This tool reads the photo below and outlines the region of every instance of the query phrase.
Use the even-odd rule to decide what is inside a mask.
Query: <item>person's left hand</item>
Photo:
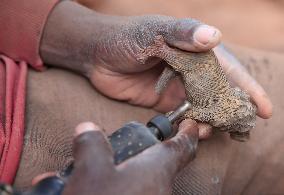
[[[192,52],[198,52],[207,51],[217,46],[221,40],[221,34],[219,30],[214,27],[206,25],[196,20],[190,19],[177,19],[172,17],[153,15],[134,17],[121,17],[102,15],[93,11],[82,7],[73,2],[63,2],[54,11],[49,20],[43,40],[42,53],[45,61],[54,64],[58,64],[66,68],[84,72],[93,84],[100,92],[109,97],[117,100],[126,101],[131,104],[152,108],[158,111],[165,112],[173,110],[185,100],[185,92],[184,87],[181,81],[177,79],[172,80],[164,92],[160,95],[155,92],[155,85],[164,66],[163,62],[159,59],[150,59],[144,64],[140,64],[137,59],[137,54],[146,47],[149,46],[157,35],[162,35],[170,46]],[[272,114],[272,105],[268,97],[262,87],[251,77],[237,60],[225,50],[216,48],[215,50],[220,60],[225,73],[230,81],[249,93],[256,105],[258,110],[258,115],[263,118],[269,118]],[[201,132],[208,133],[208,127]],[[71,37],[70,41],[64,37]],[[76,21],[69,18],[78,18]],[[66,42],[61,42],[63,38]]]

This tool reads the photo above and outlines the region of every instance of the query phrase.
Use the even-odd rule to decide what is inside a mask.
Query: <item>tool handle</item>
[[[162,115],[157,115],[148,122],[146,127],[144,124],[135,121],[127,123],[121,128],[116,131],[110,136],[108,138],[113,150],[114,154],[114,164],[118,164],[131,157],[136,155],[151,146],[159,142],[168,138],[172,135],[172,124],[166,116]]]
[[[147,148],[159,142],[159,141],[148,127],[147,128],[144,124],[137,122],[131,122],[126,124],[126,125],[119,129],[110,136],[108,137],[109,139],[110,144],[111,143],[114,154],[114,160],[115,164],[118,164],[131,157],[141,152]]]

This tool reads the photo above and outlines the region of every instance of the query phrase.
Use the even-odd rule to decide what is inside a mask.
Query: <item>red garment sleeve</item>
[[[25,92],[27,69],[27,64],[28,64],[37,69],[41,69],[43,66],[42,61],[39,55],[39,46],[41,37],[45,22],[50,12],[58,0],[0,0],[0,85],[0,182],[12,184],[17,171],[18,166],[22,149],[24,133],[25,96]]]
[[[39,54],[39,45],[44,25],[50,11],[54,6],[58,0],[0,0],[0,53],[4,54],[12,59],[17,60],[25,61],[35,68],[39,68],[43,65]]]

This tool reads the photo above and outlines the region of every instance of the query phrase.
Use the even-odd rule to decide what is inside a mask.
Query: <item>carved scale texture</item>
[[[255,126],[256,116],[256,106],[250,102],[250,97],[238,88],[232,88],[229,83],[213,51],[211,50],[207,52],[199,53],[192,53],[169,47],[165,42],[162,36],[157,36],[153,44],[146,48],[139,54],[137,59],[143,64],[150,57],[157,57],[166,61],[170,67],[166,68],[160,77],[156,87],[157,92],[160,92],[166,85],[169,80],[174,76],[181,76],[185,86],[186,95],[188,100],[192,105],[192,109],[187,112],[184,116],[186,118],[191,118],[198,121],[208,123],[219,130],[230,132],[231,137],[239,141],[246,141],[249,137],[249,130]]]

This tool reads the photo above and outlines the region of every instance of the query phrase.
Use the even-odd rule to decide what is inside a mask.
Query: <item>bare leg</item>
[[[215,194],[220,193],[229,194],[257,192],[264,193],[273,190],[280,192],[284,188],[279,184],[283,183],[284,167],[284,158],[280,154],[283,147],[284,134],[281,130],[282,111],[284,107],[282,99],[283,92],[281,86],[284,81],[284,69],[282,65],[284,59],[281,55],[264,53],[243,49],[237,52],[252,74],[266,88],[274,103],[274,118],[268,121],[259,120],[256,128],[252,133],[251,140],[246,143],[233,142],[224,134],[216,134],[210,140],[200,143],[197,157],[180,175],[177,179],[174,186],[174,194]],[[61,169],[72,157],[72,149],[71,144],[74,127],[80,122],[90,120],[102,125],[109,134],[127,121],[132,120],[146,121],[156,112],[146,109],[132,106],[119,102],[111,100],[97,93],[85,79],[72,73],[54,69],[41,73],[30,71],[28,87],[27,113],[25,143],[21,162],[15,183],[19,187],[24,188],[29,186],[33,177],[41,173]]]

